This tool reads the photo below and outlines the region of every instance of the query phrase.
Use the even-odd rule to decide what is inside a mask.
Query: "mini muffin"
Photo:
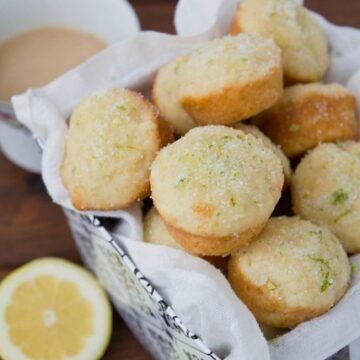
[[[154,103],[158,108],[162,117],[171,124],[176,134],[183,135],[188,131],[195,126],[191,118],[182,107],[179,101],[180,91],[180,83],[182,76],[183,65],[187,62],[187,57],[179,57],[174,60],[160,69],[157,74],[154,83],[152,91],[152,98]]]
[[[231,33],[235,35],[241,32],[257,34],[266,37],[272,38],[278,46],[282,49],[284,64],[284,74],[287,83],[304,82],[311,82],[320,80],[324,75],[327,69],[329,63],[327,41],[326,37],[316,20],[307,9],[300,5],[298,0],[245,0],[239,6],[232,26]]]
[[[144,241],[148,243],[167,246],[178,249],[184,250],[174,239],[169,233],[167,229],[165,224],[158,213],[155,207],[152,207],[146,214],[144,218],[143,228],[144,232]]]
[[[243,34],[236,36],[228,36],[212,41],[195,51],[183,66],[180,94],[180,102],[186,111],[197,124],[231,124],[253,116],[270,107],[281,97],[283,89],[281,51],[272,40],[260,37],[256,35]]]
[[[331,231],[335,233],[342,243],[346,251],[353,253],[360,252],[360,147],[359,142],[345,145],[325,144],[320,145],[308,154],[301,162],[294,173],[291,187],[294,212],[298,215],[320,225],[326,225]]]
[[[247,247],[231,255],[228,268],[228,278],[235,292],[253,313],[258,321],[267,325],[280,328],[292,328],[303,321],[311,319],[326,312],[338,302],[344,294],[350,281],[350,266],[348,258],[339,241],[328,229],[317,226],[308,221],[302,220],[296,217],[280,217],[270,219],[268,223],[257,239]]]
[[[80,210],[114,210],[124,208],[133,202],[149,195],[149,184],[150,166],[161,146],[171,138],[167,124],[160,124],[157,111],[142,95],[128,90],[114,88],[98,92],[81,101],[74,111],[71,117],[69,130],[66,140],[65,153],[61,169],[62,180],[70,195],[74,207]]]
[[[161,218],[154,206],[153,206],[147,213],[144,218],[144,241],[149,243],[166,246],[181,250],[186,251],[180,244],[178,244],[168,231],[164,222]],[[203,257],[203,259],[209,262],[213,265],[220,270],[224,272],[227,270],[227,264],[228,258],[224,257],[214,256]]]
[[[285,88],[284,95],[280,101],[273,107],[262,114],[256,120],[261,130],[272,139],[275,143],[280,145],[282,149],[288,157],[298,156],[311,149],[323,142],[331,142],[339,140],[351,140],[357,138],[356,103],[355,97],[346,89],[338,84],[327,84],[313,83],[315,84],[297,85]]]
[[[160,151],[152,166],[151,173],[151,187],[154,204],[165,222],[170,233],[183,248],[192,253],[200,255],[223,256],[251,241],[261,230],[266,223],[280,197],[284,177],[280,160],[261,140],[239,130],[222,126],[205,126],[190,130],[185,136]]]
[[[284,187],[290,184],[292,173],[289,160],[279,146],[275,145],[270,139],[255,126],[239,123],[233,126],[235,128],[241,130],[246,133],[249,133],[262,140],[264,144],[270,148],[275,154],[279,159],[282,165],[284,174]]]

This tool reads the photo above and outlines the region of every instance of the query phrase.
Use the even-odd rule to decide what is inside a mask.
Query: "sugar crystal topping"
[[[273,189],[278,187],[280,193],[283,177],[280,161],[269,148],[264,145],[262,141],[250,134],[246,134],[241,131],[221,126],[209,126],[193,129],[184,137],[161,152],[161,158],[166,166],[166,173],[162,175],[162,180],[170,183],[170,190],[172,201],[180,204],[186,199],[195,204],[202,204],[201,209],[209,213],[209,217],[223,223],[233,224],[242,219],[253,216],[260,217],[274,207],[274,200],[279,194]]]
[[[271,39],[252,34],[241,34],[236,36],[226,36],[222,38],[214,40],[201,47],[190,56],[188,61],[184,66],[183,73],[184,79],[182,90],[185,95],[189,90],[192,93],[208,93],[209,89],[218,88],[255,81],[259,78],[267,76],[281,66],[281,54],[280,50]]]

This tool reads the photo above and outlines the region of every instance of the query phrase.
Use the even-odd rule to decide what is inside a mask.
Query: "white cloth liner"
[[[218,355],[228,360],[264,360],[268,359],[279,360],[323,360],[360,336],[360,275],[354,276],[350,289],[340,303],[325,315],[304,323],[290,332],[267,344],[253,316],[235,296],[226,280],[220,272],[204,261],[178,250],[147,244],[140,241],[142,237],[142,225],[139,205],[135,204],[129,209],[113,212],[90,212],[99,216],[109,216],[122,219],[128,223],[127,232],[129,239],[122,241],[122,245],[126,248],[136,264],[171,305],[188,328],[202,337],[205,343]],[[66,120],[74,106],[84,97],[96,90],[113,86],[129,87],[147,93],[153,77],[159,67],[173,58],[190,52],[209,39],[227,33],[237,2],[236,0],[181,0],[178,5],[175,18],[176,28],[181,37],[151,32],[144,32],[117,43],[41,89],[31,90],[12,99],[18,119],[45,142],[42,163],[42,175],[48,191],[54,202],[67,208],[74,209],[59,176],[59,168],[63,155],[64,142],[67,129]],[[355,94],[360,105],[360,30],[335,26],[317,16],[328,36],[331,49],[331,65],[326,78],[326,82],[337,81],[348,86]],[[360,255],[351,259],[360,269]]]

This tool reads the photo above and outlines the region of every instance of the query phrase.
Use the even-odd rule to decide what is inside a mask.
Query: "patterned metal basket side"
[[[64,209],[77,246],[85,263],[95,274],[108,293],[116,309],[143,346],[151,353],[154,359],[159,360],[221,360],[206,347],[197,335],[190,332],[149,282],[142,274],[129,257],[105,228],[101,224],[98,218],[87,216],[83,216],[71,211]]]

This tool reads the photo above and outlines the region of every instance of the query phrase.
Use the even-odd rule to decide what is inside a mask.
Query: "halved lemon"
[[[5,278],[0,285],[0,357],[4,360],[85,360],[99,359],[104,352],[110,339],[112,324],[111,307],[105,293],[91,274],[79,266],[64,260],[52,258],[44,258],[31,262],[15,271]]]

